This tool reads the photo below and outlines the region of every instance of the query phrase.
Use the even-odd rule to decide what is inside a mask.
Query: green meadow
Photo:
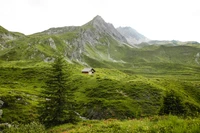
[[[76,105],[75,111],[82,117],[86,119],[75,124],[68,124],[59,126],[46,130],[49,132],[198,132],[199,128],[200,96],[200,75],[198,66],[176,65],[177,64],[161,63],[158,64],[150,63],[140,64],[140,67],[133,67],[133,69],[121,68],[94,68],[96,71],[94,75],[81,74],[81,70],[85,67],[77,64],[70,64],[68,69],[73,73],[69,79],[70,87],[69,89],[74,93],[74,98]],[[3,115],[0,119],[0,123],[20,124],[22,129],[26,127],[22,125],[36,121],[37,123],[39,114],[37,108],[40,101],[44,99],[41,94],[45,87],[46,76],[50,68],[50,63],[39,62],[37,63],[29,61],[12,61],[10,62],[2,61],[0,68],[0,85],[1,91],[0,96],[2,101],[4,101],[3,111]],[[179,98],[184,111],[176,116],[168,116],[160,111],[164,104],[163,100],[167,93],[172,90],[173,90],[175,96]],[[17,130],[12,128],[13,132]]]
[[[199,132],[200,122],[199,116],[200,110],[200,74],[199,57],[200,49],[199,44],[189,44],[172,46],[171,44],[161,45],[145,45],[138,48],[133,47],[121,43],[111,36],[105,33],[100,34],[91,24],[92,22],[80,27],[67,27],[59,29],[51,29],[47,31],[27,36],[20,33],[10,32],[0,26],[0,100],[3,101],[3,105],[0,109],[3,113],[0,119],[0,131],[14,133],[28,132],[32,133],[53,132],[146,132],[150,133],[165,132],[181,132]],[[40,123],[39,118],[40,114],[38,110],[41,102],[47,100],[43,93],[47,86],[48,76],[51,71],[51,67],[56,56],[63,56],[67,66],[64,70],[71,74],[67,79],[68,90],[73,94],[73,102],[74,112],[79,118],[78,123],[67,123],[63,125],[58,125],[47,129]],[[84,67],[90,67],[94,68],[96,72],[92,75],[80,73]],[[92,38],[82,38],[82,32],[86,32],[91,33]],[[60,31],[56,34],[49,34],[45,32],[55,31]],[[4,124],[10,124],[10,128]],[[95,43],[88,42],[93,40]]]

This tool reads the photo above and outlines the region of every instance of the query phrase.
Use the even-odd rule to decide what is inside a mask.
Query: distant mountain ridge
[[[148,41],[148,44],[153,45],[170,45],[175,46],[180,45],[195,44],[199,44],[199,42],[195,41],[188,41],[184,42],[176,40],[152,40]]]
[[[149,39],[143,35],[139,33],[134,29],[130,27],[118,27],[117,29],[119,33],[125,37],[129,44],[130,44],[134,46],[134,45],[139,44],[143,42],[147,42],[151,40]]]

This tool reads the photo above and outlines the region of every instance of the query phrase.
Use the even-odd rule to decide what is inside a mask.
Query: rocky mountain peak
[[[98,28],[96,29],[103,31],[101,29],[105,30],[107,28],[107,24],[103,19],[101,16],[98,15],[92,19],[89,23],[90,24],[95,28]]]
[[[98,16],[94,17],[92,21],[98,22],[105,23],[105,22],[101,16],[97,15]]]
[[[111,23],[109,23],[105,22],[103,18],[100,16],[98,15],[95,17],[88,23],[85,25],[89,25],[93,27],[96,31],[97,32],[101,34],[107,34],[111,36],[117,40],[124,43],[128,43],[125,37],[120,34]]]

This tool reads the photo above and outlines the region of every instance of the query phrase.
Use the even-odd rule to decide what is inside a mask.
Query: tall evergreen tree
[[[57,58],[53,64],[51,69],[47,78],[46,85],[44,92],[43,92],[45,99],[41,104],[39,112],[40,112],[40,119],[43,124],[47,127],[48,127],[64,123],[69,122],[74,122],[74,120],[76,120],[74,111],[73,110],[73,98],[69,86],[66,84],[68,79],[70,75],[70,71],[65,72],[67,69],[66,65],[61,57]]]
[[[169,114],[178,115],[182,115],[186,113],[186,111],[185,107],[180,98],[176,93],[175,91],[171,90],[170,91],[166,93],[166,95],[163,100],[163,104],[160,110],[160,114]]]

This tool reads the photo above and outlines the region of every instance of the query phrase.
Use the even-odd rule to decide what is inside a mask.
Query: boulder
[[[2,118],[3,112],[4,111],[0,109],[0,118]]]
[[[1,99],[0,102],[0,109],[3,105],[4,103]]]

